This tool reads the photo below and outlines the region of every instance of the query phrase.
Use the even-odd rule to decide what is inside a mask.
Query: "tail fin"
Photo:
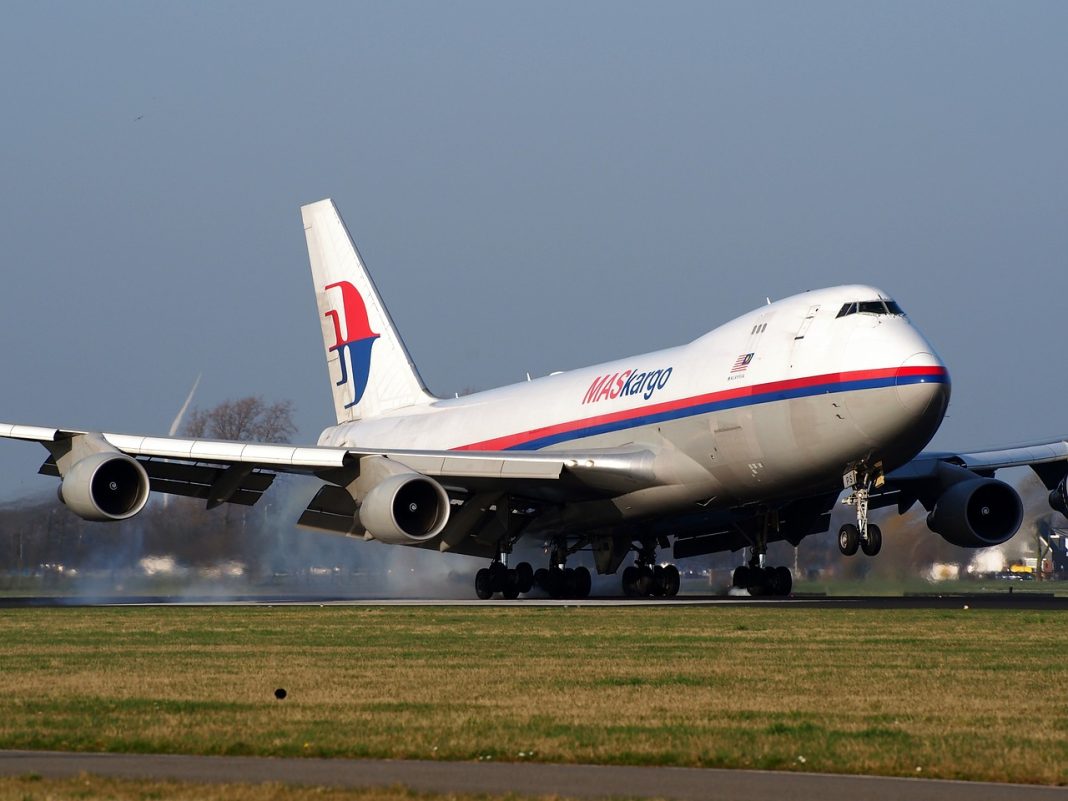
[[[325,199],[301,208],[338,424],[373,417],[395,409],[429,402],[435,399],[427,391],[332,200]]]

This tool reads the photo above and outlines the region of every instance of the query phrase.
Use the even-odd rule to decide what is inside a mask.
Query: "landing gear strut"
[[[872,477],[864,467],[848,471],[843,477],[844,486],[853,491],[842,503],[856,507],[857,525],[845,524],[839,530],[838,540],[840,552],[846,556],[853,556],[861,549],[866,556],[875,556],[880,552],[882,544],[882,536],[880,528],[869,521],[869,503],[871,487],[880,487],[884,481],[880,470]]]

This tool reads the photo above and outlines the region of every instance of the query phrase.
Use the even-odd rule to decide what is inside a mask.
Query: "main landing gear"
[[[579,549],[579,542],[569,549],[565,538],[552,541],[550,555],[550,567],[536,570],[534,576],[535,585],[554,598],[585,598],[589,596],[592,586],[592,577],[589,569],[584,566],[573,568],[566,567],[567,556]]]
[[[750,548],[751,555],[747,563],[736,568],[732,577],[732,587],[748,591],[751,596],[788,596],[792,589],[792,572],[785,566],[767,566],[766,561],[766,552],[769,532],[779,530],[779,516],[777,511],[769,511],[764,514],[763,525],[750,540],[752,544]]]
[[[532,591],[536,586],[555,598],[585,598],[589,596],[592,585],[592,576],[587,567],[568,568],[565,563],[568,552],[566,544],[558,543],[553,546],[549,568],[542,568],[535,571],[529,563],[521,562],[514,569],[507,566],[507,553],[499,554],[489,567],[481,569],[476,573],[475,582],[476,595],[479,599],[487,600],[497,593],[510,600]]]
[[[516,568],[508,568],[503,559],[495,559],[488,568],[482,568],[476,573],[475,582],[475,590],[478,598],[484,600],[491,598],[495,593],[499,592],[507,599],[515,599],[521,594],[529,593],[534,585],[534,572],[532,566],[526,562],[519,563]]]
[[[679,593],[681,578],[678,568],[672,564],[655,564],[655,545],[651,542],[642,543],[636,563],[625,568],[622,574],[622,587],[624,595],[631,597],[674,597]]]
[[[861,549],[866,556],[875,556],[880,552],[882,545],[882,534],[880,528],[868,520],[870,491],[872,486],[880,486],[882,482],[881,473],[872,480],[865,469],[854,469],[845,474],[843,481],[846,488],[853,491],[842,503],[856,507],[858,525],[846,524],[841,527],[838,534],[838,544],[841,553],[846,556],[853,556]]]

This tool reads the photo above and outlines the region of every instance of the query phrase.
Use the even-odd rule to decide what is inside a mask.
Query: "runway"
[[[266,606],[407,606],[515,608],[532,607],[691,607],[698,606],[713,607],[752,606],[788,608],[847,609],[945,609],[1068,610],[1068,597],[1039,592],[1004,592],[964,594],[924,594],[893,596],[835,596],[799,595],[786,598],[756,598],[745,596],[681,596],[674,598],[597,597],[582,599],[525,598],[514,600],[493,599],[485,601],[470,599],[361,597],[341,596],[312,596],[296,594],[254,595],[189,595],[173,596],[151,595],[111,596],[45,596],[0,598],[0,608],[115,606],[208,606],[231,605]]]
[[[784,799],[823,801],[888,801],[907,798],[911,801],[1038,801],[1068,798],[1068,789],[1036,786],[807,773],[723,770],[718,769],[502,763],[192,756],[0,751],[0,776],[34,774],[53,779],[88,773],[115,778],[160,779],[208,783],[232,782],[247,783],[279,782],[288,784],[351,787],[378,787],[400,784],[418,791],[571,796],[585,798],[619,797],[676,799],[686,801],[745,798],[749,801],[780,801]]]

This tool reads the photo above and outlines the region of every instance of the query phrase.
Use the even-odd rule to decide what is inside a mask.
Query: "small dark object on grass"
[[[274,691],[274,695],[277,700],[284,700],[287,696],[287,691],[283,688],[279,688]]]

